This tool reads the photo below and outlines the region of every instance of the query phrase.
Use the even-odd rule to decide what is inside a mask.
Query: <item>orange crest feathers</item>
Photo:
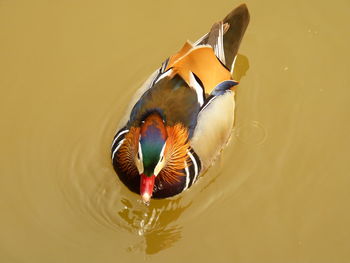
[[[164,153],[164,156],[166,163],[165,167],[161,170],[160,175],[161,179],[168,183],[177,182],[179,181],[178,176],[185,176],[180,170],[184,169],[189,162],[189,158],[187,154],[187,151],[189,147],[188,136],[188,132],[186,128],[181,124],[177,123],[172,127],[166,127],[168,136]]]

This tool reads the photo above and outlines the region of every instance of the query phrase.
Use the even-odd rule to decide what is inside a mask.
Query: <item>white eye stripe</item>
[[[135,159],[135,163],[139,173],[140,173],[140,174],[144,172],[143,162],[142,157],[143,159],[141,144],[139,140],[138,149],[137,158]]]
[[[139,140],[139,146],[138,153],[141,163],[143,159],[141,144]]]
[[[164,143],[163,147],[160,154],[160,155],[161,160],[164,154],[166,143]]]
[[[159,161],[158,162],[154,169],[154,174],[156,177],[163,168],[164,168],[165,164],[163,156],[164,156],[164,152],[166,144],[165,142],[163,146],[163,147],[160,153]]]

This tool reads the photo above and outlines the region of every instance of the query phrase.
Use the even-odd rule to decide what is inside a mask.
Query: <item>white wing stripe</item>
[[[162,64],[161,71],[159,72],[164,72],[168,64],[169,60],[169,58],[167,58]]]
[[[171,75],[172,71],[171,67],[170,69],[165,72],[161,74],[155,82],[154,85],[160,81],[162,79],[170,75]]]
[[[190,86],[195,90],[197,94],[197,98],[200,105],[201,106],[203,105],[204,101],[204,96],[203,89],[200,84],[199,84],[195,78],[194,74],[191,71],[190,73]]]
[[[204,35],[196,41],[193,45],[196,46],[200,44],[208,35],[210,33],[207,33]]]
[[[218,40],[216,44],[217,52],[216,54],[217,56],[221,61],[224,65],[226,63],[225,60],[224,48],[223,43],[223,31],[224,31],[223,27],[223,23],[221,22],[220,24]]]
[[[161,69],[160,67],[157,71],[157,73],[154,77],[150,83],[149,87],[148,88],[148,89],[152,88],[160,74],[161,74]]]
[[[234,70],[235,63],[236,61],[237,55],[236,55],[232,63],[231,70],[231,74],[233,74]]]

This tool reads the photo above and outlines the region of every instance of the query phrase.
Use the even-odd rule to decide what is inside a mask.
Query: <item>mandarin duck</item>
[[[187,41],[179,51],[165,60],[160,68],[156,70],[142,86],[131,103],[129,109],[114,138],[111,149],[113,166],[121,181],[133,192],[140,194],[144,203],[149,203],[151,198],[167,198],[178,194],[191,187],[210,166],[229,140],[232,131],[234,120],[234,92],[233,87],[238,84],[232,77],[235,61],[240,43],[249,22],[249,13],[246,5],[242,4],[231,12],[221,21],[214,24],[209,32],[194,43]]]

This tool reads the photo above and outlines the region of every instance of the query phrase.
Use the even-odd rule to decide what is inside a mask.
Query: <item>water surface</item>
[[[137,195],[131,193],[119,182],[111,166],[110,145],[119,121],[134,92],[147,77],[165,58],[178,50],[186,39],[195,40],[207,31],[212,23],[222,18],[241,2],[229,1],[144,1],[128,3],[117,1],[4,1],[0,2],[0,116],[1,121],[0,242],[0,262],[159,262],[310,262],[348,262],[350,258],[349,166],[350,142],[350,91],[349,56],[350,36],[349,21],[350,3],[346,1],[247,1],[251,14],[251,22],[241,46],[236,75],[240,82],[237,93],[236,124],[230,144],[212,169],[191,189],[172,199],[155,200],[148,208],[141,204]]]

